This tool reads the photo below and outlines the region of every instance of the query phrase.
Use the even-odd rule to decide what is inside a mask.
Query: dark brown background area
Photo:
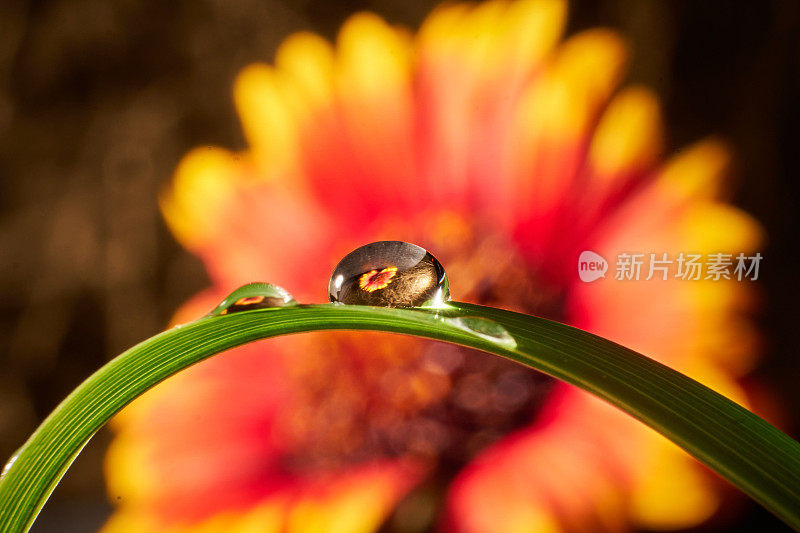
[[[201,264],[173,241],[157,212],[156,197],[182,155],[192,147],[209,144],[244,148],[230,93],[232,79],[242,66],[257,60],[270,61],[278,43],[291,32],[308,28],[332,39],[341,22],[355,10],[372,9],[392,22],[415,28],[437,2],[390,0],[333,2],[318,0],[201,0],[166,2],[85,0],[13,1],[0,4],[0,427],[0,457],[9,457],[61,398],[107,359],[162,328],[176,306],[207,283]],[[733,200],[762,220],[771,238],[762,266],[768,356],[758,371],[793,414],[800,403],[798,308],[800,302],[798,240],[798,145],[792,132],[800,122],[800,4],[793,2],[662,2],[651,0],[582,0],[572,3],[570,31],[605,24],[626,34],[635,52],[630,79],[651,85],[662,95],[672,150],[714,132],[731,141],[738,155],[738,187]],[[109,509],[103,493],[101,459],[108,436],[102,431],[80,456],[48,504],[33,531],[89,531],[101,524]],[[745,519],[755,526],[783,528],[761,510],[751,505]],[[797,416],[786,421],[786,429],[798,436]]]

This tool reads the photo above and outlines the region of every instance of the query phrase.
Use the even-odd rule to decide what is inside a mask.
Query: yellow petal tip
[[[631,172],[644,170],[655,164],[662,150],[663,141],[661,116],[658,99],[652,91],[640,86],[632,86],[621,91],[611,102],[601,118],[591,144],[589,158],[596,173],[603,177],[612,177]]]
[[[233,191],[232,177],[236,163],[232,154],[226,150],[210,147],[196,149],[187,154],[179,164],[171,188],[160,197],[160,207],[168,225],[178,240],[189,248],[193,248],[216,231],[216,216]]]

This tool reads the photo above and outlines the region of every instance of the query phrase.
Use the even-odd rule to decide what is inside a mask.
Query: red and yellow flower
[[[181,163],[161,208],[176,237],[205,263],[213,286],[188,302],[175,319],[180,322],[202,315],[242,283],[263,279],[287,287],[299,301],[321,301],[332,266],[349,250],[376,239],[406,240],[426,247],[446,265],[455,298],[555,317],[646,353],[745,403],[737,379],[749,371],[759,342],[747,315],[754,297],[743,282],[660,280],[579,282],[575,267],[581,250],[592,250],[609,259],[621,252],[732,253],[753,251],[762,238],[758,224],[723,200],[728,153],[718,140],[703,140],[665,162],[658,102],[650,90],[637,86],[618,88],[625,71],[626,44],[611,30],[588,30],[560,42],[566,7],[558,0],[523,1],[444,6],[432,13],[415,36],[370,14],[356,14],[344,24],[335,46],[310,33],[291,35],[279,49],[274,64],[247,67],[235,82],[234,97],[250,147],[239,154],[216,148],[194,150]],[[408,515],[422,520],[439,501],[438,524],[448,530],[471,532],[618,530],[631,526],[666,529],[697,524],[713,514],[721,501],[718,482],[683,452],[641,424],[581,391],[534,376],[513,364],[466,350],[389,335],[332,333],[283,338],[250,345],[195,366],[145,395],[119,417],[107,461],[109,491],[118,506],[107,531],[372,531],[382,524],[401,500]],[[376,272],[362,283],[379,283],[393,273]]]

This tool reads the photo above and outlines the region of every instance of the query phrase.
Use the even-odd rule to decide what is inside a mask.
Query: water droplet
[[[457,317],[455,318],[444,318],[443,320],[449,324],[497,344],[501,344],[505,348],[514,349],[517,345],[516,341],[504,327],[494,321],[477,317]]]
[[[256,282],[245,285],[235,290],[208,314],[214,316],[223,315],[236,312],[267,308],[276,308],[297,305],[293,297],[283,288],[273,284]]]
[[[436,258],[424,249],[416,245],[400,241],[379,241],[360,247],[346,255],[335,268],[330,280],[328,289],[330,301],[347,304],[392,307],[440,306],[449,300],[449,283],[443,267]]]
[[[18,458],[19,450],[18,451],[14,453],[5,465],[0,473],[0,478],[4,477],[9,470],[17,459]]]

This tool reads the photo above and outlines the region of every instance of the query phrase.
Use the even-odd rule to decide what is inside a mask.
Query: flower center
[[[446,474],[456,472],[479,451],[510,432],[532,423],[551,387],[551,378],[504,359],[465,348],[403,337],[363,333],[322,334],[309,339],[307,349],[299,349],[291,355],[295,399],[279,425],[282,438],[292,452],[285,457],[285,467],[292,472],[328,470],[371,459],[412,455],[435,461]],[[449,248],[436,248],[448,270],[454,294],[460,299],[559,318],[561,307],[556,291],[546,291],[534,278],[513,247],[492,235]],[[389,267],[368,272],[359,277],[359,288],[368,291],[380,290],[392,282],[397,268]]]

